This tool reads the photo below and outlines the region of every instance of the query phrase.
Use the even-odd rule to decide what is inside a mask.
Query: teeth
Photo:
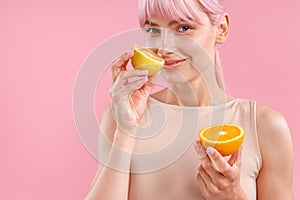
[[[171,65],[179,63],[185,60],[181,60],[179,61],[168,61],[164,64],[169,65]]]

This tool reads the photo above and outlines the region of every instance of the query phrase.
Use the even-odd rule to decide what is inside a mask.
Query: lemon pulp
[[[164,60],[154,52],[151,50],[146,48],[139,45],[136,45],[134,48],[134,55],[132,59],[131,58],[131,63],[134,68],[144,70],[148,70],[148,75],[151,76],[155,74],[162,68],[164,64]]]

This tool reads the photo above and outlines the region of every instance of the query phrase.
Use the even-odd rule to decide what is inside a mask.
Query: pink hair
[[[198,3],[209,16],[213,24],[217,23],[222,15],[225,11],[224,7],[220,4],[220,0],[139,0],[138,13],[139,18],[140,26],[143,27],[146,21],[150,19],[153,16],[160,18],[171,20],[176,20],[195,21],[201,24],[201,19],[199,15],[197,10],[196,3]]]

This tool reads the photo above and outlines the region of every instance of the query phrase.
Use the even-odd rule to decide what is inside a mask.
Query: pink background
[[[20,1],[12,0],[0,3],[0,87],[1,91],[0,102],[1,117],[0,122],[0,155],[1,159],[0,172],[0,199],[83,199],[96,170],[96,161],[84,148],[75,129],[72,112],[72,94],[74,81],[81,64],[87,56],[97,45],[115,34],[138,27],[136,14],[137,0],[124,1],[118,0],[76,0]],[[299,30],[298,25],[300,2],[295,0],[268,0],[236,1],[224,0],[228,11],[231,15],[232,25],[228,42],[221,49],[227,89],[236,96],[255,99],[260,103],[268,105],[282,112],[289,123],[293,139],[295,153],[299,152],[300,140],[298,134],[300,130],[297,114],[300,110],[298,50]],[[299,172],[300,162],[299,156],[295,156],[294,191],[295,199],[300,199],[300,191],[295,189],[300,186],[300,176]],[[105,95],[105,101],[101,101],[96,113],[101,113],[108,99]]]

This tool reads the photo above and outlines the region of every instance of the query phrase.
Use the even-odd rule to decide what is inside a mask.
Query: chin
[[[166,82],[167,83],[172,85],[173,84],[186,84],[187,82],[191,82],[195,79],[199,78],[200,75],[199,74],[194,68],[185,66],[181,66],[176,69],[177,70],[172,69],[164,68],[161,69],[161,75]]]

